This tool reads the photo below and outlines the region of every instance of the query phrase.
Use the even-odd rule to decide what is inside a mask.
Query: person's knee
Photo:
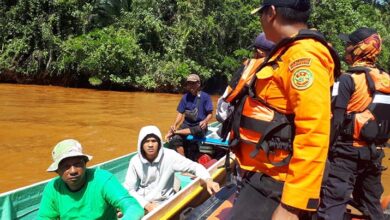
[[[194,136],[200,137],[204,137],[206,134],[207,130],[206,129],[202,129],[198,124],[198,126],[190,127],[191,134]]]

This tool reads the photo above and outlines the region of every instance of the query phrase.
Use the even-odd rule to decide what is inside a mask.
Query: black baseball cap
[[[377,32],[375,29],[364,27],[363,27],[356,30],[350,34],[339,34],[339,38],[341,39],[348,44],[352,44],[355,45],[360,42],[374,34],[377,34]]]
[[[262,32],[255,38],[253,42],[248,48],[249,49],[254,49],[254,48],[263,50],[268,52],[272,50],[275,45],[272,41],[267,40],[264,33]]]
[[[253,10],[252,10],[251,14],[254,14],[260,11],[266,7],[269,6],[273,5],[276,7],[283,7],[290,8],[301,11],[306,11],[310,9],[310,0],[263,0],[263,1],[260,5],[260,7]]]

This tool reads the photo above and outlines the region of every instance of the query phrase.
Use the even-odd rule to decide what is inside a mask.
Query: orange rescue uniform
[[[372,101],[372,94],[368,93],[369,89],[364,71],[359,73],[360,74],[354,73],[350,75],[353,81],[354,85],[354,91],[351,96],[347,106],[346,112],[347,114],[356,113],[361,113],[359,117],[355,115],[353,142],[353,147],[360,147],[369,146],[369,144],[360,138],[360,131],[369,118],[373,119],[375,118],[369,111],[365,111]],[[389,94],[390,92],[389,75],[385,73],[381,73],[379,69],[375,68],[371,68],[370,74],[373,81],[375,85],[375,89],[385,94]]]
[[[289,47],[279,59],[276,66],[271,64],[285,48],[280,48],[269,60],[265,66],[256,73],[255,94],[281,113],[288,114],[294,114],[295,134],[293,144],[293,155],[288,165],[277,167],[269,163],[266,154],[261,150],[254,159],[250,155],[255,146],[241,142],[235,152],[241,168],[248,171],[262,172],[277,180],[285,182],[281,202],[287,205],[301,209],[313,211],[317,208],[311,204],[318,204],[320,191],[329,145],[331,109],[331,94],[330,90],[334,80],[333,74],[335,65],[329,50],[321,43],[313,39],[301,39],[284,46]],[[283,150],[277,150],[268,157],[273,161],[280,161],[289,154]]]
[[[265,58],[266,57],[262,57],[260,58],[253,58],[245,61],[243,64],[245,66],[243,70],[239,79],[234,88],[233,88],[229,85],[227,88],[227,94],[224,100],[229,103],[233,103],[241,96],[244,91],[244,87],[248,86],[250,83],[253,77],[260,65],[264,62]]]

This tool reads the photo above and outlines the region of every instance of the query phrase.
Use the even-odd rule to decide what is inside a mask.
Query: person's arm
[[[204,129],[207,127],[208,123],[211,119],[212,118],[213,106],[212,101],[210,96],[206,93],[205,98],[204,106],[203,106],[205,111],[207,115],[206,115],[205,119],[202,120],[199,125],[200,125],[201,128]]]
[[[170,127],[168,132],[165,136],[165,140],[168,141],[170,138],[171,137],[176,134],[182,134],[177,132],[180,130],[177,130],[177,129],[184,119],[184,114],[179,112],[178,113],[175,120],[174,124]],[[186,132],[184,131],[183,131],[184,133],[183,134]],[[187,133],[190,134],[190,133],[191,132]]]
[[[138,194],[137,192],[139,185],[140,179],[136,172],[134,162],[133,160],[137,158],[134,158],[130,161],[129,166],[126,175],[125,180],[123,184],[124,188],[128,191],[130,195],[134,197],[143,208],[148,204],[148,201]],[[134,156],[137,157],[137,156],[138,155]]]
[[[172,135],[173,134],[186,135],[192,134],[191,133],[191,132],[190,128],[184,128],[182,129],[181,129],[173,131]]]
[[[299,215],[301,211],[299,209],[295,209],[290,207],[288,207],[282,203],[278,205],[274,212],[272,216],[272,220],[299,220]]]
[[[286,65],[288,69],[286,79],[283,83],[289,103],[294,114],[295,134],[293,144],[293,154],[288,166],[288,169],[282,194],[281,202],[288,207],[310,211],[315,211],[319,203],[319,195],[327,157],[329,146],[331,111],[331,98],[330,89],[333,82],[333,75],[332,70],[335,64],[329,63],[327,67],[324,63],[332,60],[331,56],[325,57],[320,57],[315,54],[321,52],[317,50],[306,50],[302,51],[300,47],[290,51]],[[294,65],[295,61],[304,58],[309,60],[308,65],[295,67],[289,64]],[[281,205],[278,210],[282,209],[288,213],[294,215],[294,213],[287,210]]]
[[[134,197],[129,195],[125,188],[121,185],[113,174],[106,182],[103,187],[103,192],[102,192],[108,203],[115,207],[120,209],[120,210],[123,215],[122,220],[136,220],[141,219],[144,215],[144,210]]]
[[[136,172],[135,168],[134,161],[133,161],[129,163],[129,166],[128,171],[125,178],[125,182],[123,184],[124,188],[128,191],[130,195],[134,197],[141,206],[145,211],[150,212],[159,205],[158,203],[154,202],[150,202],[143,197],[137,193],[139,186],[140,179]]]
[[[175,131],[180,125],[184,119],[184,114],[179,112],[178,112],[174,123],[171,127],[171,129]]]
[[[207,178],[209,179],[203,180],[205,182],[207,190],[210,195],[214,195],[216,193],[220,191],[220,187],[219,183],[215,182],[212,178]]]
[[[42,195],[42,199],[40,203],[40,206],[38,211],[38,215],[37,219],[40,220],[50,220],[59,219],[60,215],[54,199],[55,194],[53,190],[54,190],[54,182],[49,182],[45,187]]]
[[[158,203],[153,201],[154,202],[149,202],[145,205],[144,209],[149,213],[150,212],[154,209],[158,207],[159,205]]]
[[[206,117],[206,118],[199,123],[199,126],[203,129],[205,129],[208,125],[208,123],[212,117],[212,112],[210,112]]]
[[[351,96],[354,90],[354,84],[352,79],[350,75],[348,74],[343,74],[339,77],[339,81],[338,94],[334,101],[334,107],[332,121],[332,126],[330,142],[332,144],[334,144],[340,132],[340,130],[344,121],[346,109],[349,102]]]
[[[176,152],[173,152],[172,155],[174,158],[173,168],[175,172],[188,172],[193,174],[201,179],[205,182],[209,194],[213,194],[219,191],[220,187],[218,183],[214,182],[209,173],[205,168],[205,167],[200,164],[193,161],[181,155]]]
[[[173,125],[171,125],[168,132],[165,136],[165,140],[167,140],[167,141],[173,136],[180,125],[183,121],[185,117],[184,113],[185,111],[186,101],[185,99],[186,95],[184,95],[180,101],[177,107],[177,114],[174,122]]]
[[[186,94],[184,95],[183,95],[177,107],[176,112],[177,110],[177,115],[174,123],[171,127],[171,128],[173,131],[177,130],[179,126],[183,121],[185,118],[185,117],[184,113],[186,109],[186,105],[187,101],[186,100],[187,94]]]

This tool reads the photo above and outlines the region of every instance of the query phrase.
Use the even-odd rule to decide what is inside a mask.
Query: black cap
[[[355,45],[369,37],[373,35],[373,34],[377,34],[377,32],[375,29],[364,27],[363,27],[356,30],[350,34],[340,34],[339,37],[341,39],[347,43],[349,43]]]
[[[301,11],[306,11],[310,9],[310,0],[263,0],[263,1],[259,8],[254,9],[251,13],[252,14],[254,14],[258,12],[264,8],[264,7],[273,5],[276,7],[285,7],[290,8]]]
[[[267,52],[271,51],[275,45],[272,41],[267,40],[264,33],[262,32],[255,38],[253,42],[248,48],[248,49],[252,49],[257,48],[255,49],[260,49]]]

